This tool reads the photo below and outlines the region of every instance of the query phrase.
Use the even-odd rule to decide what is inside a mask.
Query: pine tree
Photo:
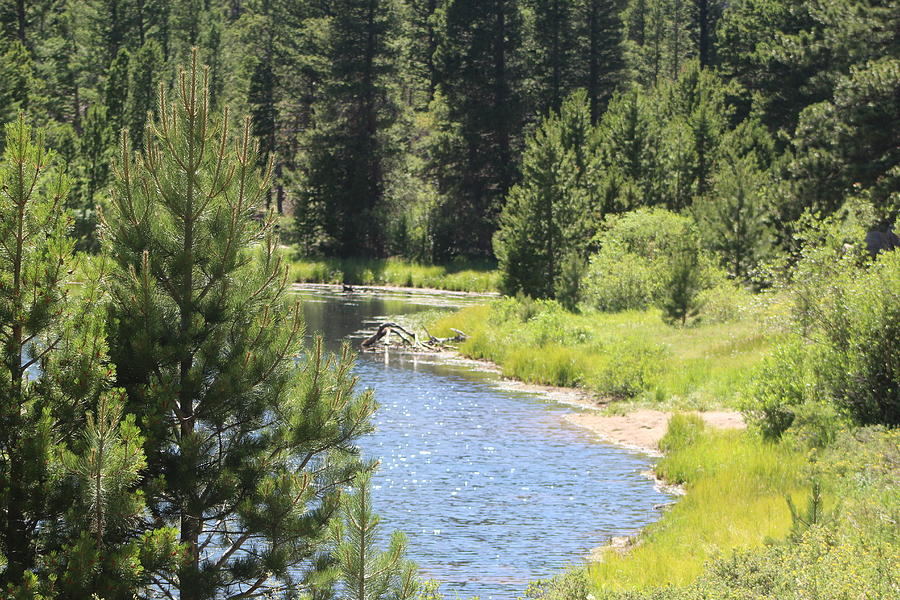
[[[0,122],[4,123],[14,120],[19,111],[27,109],[29,92],[31,87],[32,69],[31,58],[26,48],[19,41],[10,42],[0,41],[0,108]],[[0,141],[0,148],[2,148],[2,141]]]
[[[105,599],[133,598],[136,591],[144,589],[159,573],[171,574],[181,554],[174,529],[145,530],[136,535],[133,528],[138,525],[145,512],[143,496],[137,489],[145,463],[140,433],[132,414],[123,419],[124,394],[118,390],[102,394],[94,412],[88,412],[81,440],[61,453],[61,477],[69,487],[74,500],[66,515],[69,528],[66,532],[73,541],[62,549],[60,560],[54,565],[61,569],[56,578],[57,598],[82,598],[101,593]]]
[[[405,537],[399,530],[392,533],[387,550],[379,551],[376,546],[380,521],[379,517],[371,511],[371,473],[360,473],[354,480],[354,493],[343,500],[342,520],[335,520],[332,532],[338,584],[343,591],[341,595],[349,600],[410,600],[416,597],[418,587],[416,565],[410,561],[404,560],[406,545]]]
[[[121,49],[107,70],[104,88],[104,103],[107,109],[107,114],[113,133],[117,135],[125,125],[125,118],[129,84],[129,71],[130,53],[125,49]]]
[[[150,40],[138,49],[131,58],[129,65],[129,78],[127,100],[125,112],[125,126],[129,129],[130,137],[134,149],[142,149],[145,142],[144,135],[148,114],[154,107],[154,100],[161,76],[163,61],[162,51],[156,41]]]
[[[594,123],[599,121],[615,91],[624,79],[625,60],[622,31],[623,27],[618,4],[615,0],[576,0],[575,5],[576,51],[574,64],[576,85],[585,89],[588,95],[592,119]]]
[[[2,575],[3,584],[18,584],[26,571],[36,566],[38,526],[50,515],[46,504],[54,420],[60,408],[53,403],[54,397],[39,393],[46,375],[35,382],[35,371],[54,360],[58,360],[63,339],[59,324],[65,314],[67,296],[64,284],[73,242],[66,236],[69,223],[62,210],[70,182],[58,172],[49,170],[54,156],[44,147],[42,134],[35,138],[21,113],[17,121],[7,126],[5,132],[6,147],[0,171],[0,273],[0,340],[3,350],[3,368],[0,377],[0,502],[0,547],[9,564]]]
[[[215,121],[209,113],[206,72],[196,65],[196,53],[190,70],[179,75],[177,99],[170,103],[161,90],[157,123],[149,125],[145,151],[133,161],[125,135],[107,229],[108,249],[116,264],[111,313],[111,355],[117,367],[118,382],[128,391],[128,409],[136,414],[146,439],[147,468],[144,488],[151,517],[178,528],[180,541],[187,547],[187,559],[177,577],[158,584],[187,600],[233,595],[259,595],[275,584],[290,591],[302,588],[337,505],[340,486],[350,481],[361,465],[354,439],[368,430],[368,418],[375,406],[371,393],[355,394],[349,350],[337,359],[324,356],[321,340],[305,351],[299,306],[289,306],[286,268],[279,255],[273,219],[254,220],[268,188],[268,173],[259,173],[248,118],[234,148],[226,115]]]
[[[756,170],[753,156],[741,157],[729,156],[716,174],[712,191],[709,196],[697,200],[693,211],[700,228],[707,248],[716,252],[721,256],[723,264],[732,276],[739,279],[747,279],[765,255],[769,246],[769,228],[764,175]]]
[[[599,126],[601,168],[603,172],[604,186],[608,187],[606,209],[618,211],[657,204],[662,201],[664,182],[661,174],[659,133],[656,121],[650,109],[649,100],[638,88],[631,88],[620,93],[614,97]]]
[[[583,171],[579,169],[577,149],[588,145],[574,136],[564,134],[591,126],[586,94],[581,92],[566,100],[559,115],[554,114],[546,119],[527,143],[522,160],[522,182],[512,188],[500,220],[500,227],[495,237],[495,249],[503,276],[503,288],[508,293],[513,294],[520,291],[534,297],[554,298],[560,286],[564,257],[583,254],[590,228],[589,195]]]
[[[107,598],[129,598],[149,582],[149,573],[165,569],[177,554],[172,533],[151,526],[138,534],[119,517],[135,517],[144,510],[133,484],[141,462],[135,427],[114,417],[117,394],[111,390],[112,375],[106,361],[103,320],[102,261],[83,266],[79,295],[70,294],[67,280],[74,267],[72,256],[71,219],[63,210],[69,183],[42,142],[42,134],[33,135],[23,117],[6,127],[7,144],[0,172],[0,327],[3,361],[0,383],[0,547],[8,563],[2,574],[2,586],[45,597],[82,598],[101,592]],[[120,482],[112,489],[101,480],[101,497],[87,503],[86,477],[71,477],[66,465],[91,465],[102,469],[101,477]],[[124,450],[127,460],[108,461],[90,452],[99,430],[132,446]],[[95,492],[98,472],[90,469]],[[84,419],[89,410],[98,415],[97,419]],[[84,515],[97,517],[92,524]]]
[[[578,63],[575,59],[576,34],[574,20],[574,8],[572,0],[531,0],[526,3],[533,17],[532,34],[533,58],[529,67],[536,84],[537,114],[545,115],[552,111],[558,111],[563,100],[574,85],[573,67]]]
[[[662,289],[662,303],[663,317],[667,322],[685,327],[688,319],[696,316],[701,308],[699,294],[705,283],[705,275],[700,246],[695,234],[691,234],[677,239],[671,248]]]
[[[94,251],[99,248],[99,242],[96,237],[95,230],[97,224],[96,209],[99,199],[100,191],[104,189],[108,183],[115,139],[106,107],[101,104],[96,104],[88,109],[83,120],[83,133],[79,139],[78,160],[73,171],[77,172],[79,184],[68,205],[75,218],[75,234],[78,240],[79,248]]]
[[[324,91],[316,103],[316,128],[311,135],[305,178],[307,199],[303,203],[312,207],[317,201],[325,207],[324,224],[330,240],[328,250],[340,256],[381,255],[385,249],[384,226],[378,215],[385,196],[385,181],[394,149],[386,133],[397,118],[396,103],[390,85],[395,66],[388,44],[397,29],[392,4],[384,0],[342,0],[333,4],[323,51],[326,63],[330,65],[323,82]]]
[[[448,110],[447,129],[457,130],[464,144],[462,148],[443,148],[453,152],[432,154],[439,189],[445,200],[434,228],[435,259],[446,259],[455,255],[490,255],[492,237],[505,196],[515,182],[515,164],[520,145],[523,120],[522,91],[522,17],[518,3],[511,0],[497,0],[486,4],[475,0],[449,0],[442,15],[440,41],[436,54],[440,80],[440,92]]]

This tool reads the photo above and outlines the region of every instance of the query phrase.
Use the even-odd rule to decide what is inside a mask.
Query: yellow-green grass
[[[585,387],[602,395],[670,408],[706,409],[718,406],[736,406],[757,365],[770,350],[776,339],[775,329],[765,325],[761,312],[748,312],[739,320],[725,323],[701,324],[685,328],[673,327],[664,323],[658,310],[575,314],[565,312],[555,304],[504,299],[485,306],[467,307],[434,323],[428,329],[437,336],[449,335],[451,327],[465,332],[470,337],[459,347],[462,353],[473,358],[490,360],[500,365],[505,376],[532,383]]]
[[[293,259],[290,265],[290,280],[294,282],[323,283],[345,283],[351,285],[379,285],[424,288],[432,288],[456,291],[481,292],[492,292],[498,289],[499,275],[495,265],[485,262],[462,262],[449,265],[425,265],[398,258],[378,259]]]
[[[701,429],[693,441],[672,451],[656,465],[658,474],[666,480],[685,484],[687,494],[656,523],[648,527],[639,535],[636,545],[624,554],[611,550],[604,554],[602,561],[590,566],[588,572],[591,586],[598,592],[648,589],[668,585],[681,586],[689,584],[703,571],[704,563],[716,556],[727,556],[731,551],[762,546],[767,539],[783,539],[789,531],[792,522],[785,496],[792,495],[799,505],[805,504],[809,488],[806,477],[807,460],[803,453],[786,445],[764,441],[754,433],[743,431],[705,431]]]

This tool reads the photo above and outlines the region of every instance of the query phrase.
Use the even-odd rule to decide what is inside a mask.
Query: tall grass
[[[294,282],[324,283],[358,285],[384,285],[475,292],[492,292],[498,289],[499,275],[494,264],[486,262],[463,261],[447,265],[424,265],[397,258],[379,259],[343,259],[326,258],[317,260],[293,259],[290,265],[289,279]]]
[[[643,589],[668,585],[682,586],[691,583],[702,571],[705,562],[716,556],[740,548],[760,547],[767,538],[783,539],[792,525],[785,495],[790,494],[799,499],[806,493],[806,460],[803,453],[778,444],[766,442],[752,433],[735,431],[704,431],[699,420],[685,427],[681,417],[675,416],[663,444],[672,450],[657,466],[657,473],[666,480],[685,484],[688,494],[658,521],[643,531],[635,547],[625,554],[609,550],[600,562],[589,567],[589,580],[598,592]],[[672,439],[672,430],[679,430],[683,440],[676,441]]]
[[[761,321],[761,313],[748,313],[738,320],[722,323],[701,324],[687,328],[675,328],[664,323],[658,310],[576,314],[568,313],[552,302],[504,299],[487,306],[469,307],[439,320],[428,329],[437,336],[449,335],[451,327],[466,332],[470,337],[459,349],[465,355],[498,363],[506,376],[533,383],[567,386],[580,386],[614,398],[631,399],[677,408],[701,409],[724,405],[736,406],[741,391],[749,381],[755,368],[769,351],[775,336]]]

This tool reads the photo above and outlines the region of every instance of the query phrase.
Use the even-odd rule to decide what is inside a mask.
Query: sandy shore
[[[672,413],[646,409],[640,409],[623,416],[609,416],[587,413],[572,414],[565,417],[569,422],[592,431],[601,438],[612,443],[641,450],[653,454],[659,454],[659,442],[665,434]],[[744,429],[746,425],[740,413],[727,411],[696,412],[711,427],[723,429]]]

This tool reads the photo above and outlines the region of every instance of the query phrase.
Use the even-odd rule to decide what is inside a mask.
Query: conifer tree
[[[163,55],[159,45],[155,40],[149,40],[133,54],[129,63],[129,81],[124,123],[131,133],[130,138],[134,149],[142,149],[144,142],[144,128],[148,113],[154,108],[154,100],[161,76],[163,61]]]
[[[576,0],[574,22],[576,33],[575,85],[586,90],[590,104],[590,112],[594,123],[599,121],[615,91],[624,79],[625,60],[622,30],[623,26],[618,3],[614,0]]]
[[[661,305],[664,320],[672,324],[677,324],[684,327],[688,319],[696,316],[701,308],[699,294],[705,283],[705,273],[699,241],[694,231],[690,231],[689,235],[679,237],[671,247],[664,276]]]
[[[723,265],[734,278],[747,279],[752,270],[764,257],[769,245],[768,208],[766,204],[764,175],[755,169],[755,156],[744,157],[728,156],[715,176],[712,191],[709,196],[697,200],[693,211],[701,231],[706,247],[721,255]]]
[[[559,115],[553,114],[544,121],[527,144],[522,161],[522,182],[512,188],[500,220],[500,227],[495,237],[495,251],[499,260],[505,291],[512,294],[520,291],[534,297],[554,298],[559,288],[564,258],[571,254],[582,255],[587,242],[591,219],[586,177],[579,167],[578,151],[587,146],[587,142],[571,132],[590,130],[590,118],[586,95],[581,91],[566,100]]]
[[[68,235],[73,220],[62,210],[70,183],[54,165],[53,154],[44,147],[42,133],[34,136],[22,116],[4,132],[7,144],[0,171],[0,338],[4,362],[0,374],[0,548],[8,563],[0,578],[4,589],[19,589],[26,596],[85,598],[96,592],[107,598],[129,598],[149,582],[149,573],[164,570],[177,554],[173,533],[151,526],[138,534],[130,527],[143,512],[141,497],[133,487],[142,456],[133,425],[118,422],[117,394],[111,390],[112,377],[106,359],[102,313],[102,267],[84,266],[78,296],[69,293],[67,280],[73,268],[73,240]],[[109,441],[104,456],[97,454],[97,434]],[[90,410],[98,417],[84,420]],[[78,476],[66,467],[77,466]]]
[[[325,207],[324,221],[326,234],[330,237],[329,250],[341,256],[382,254],[386,245],[379,213],[385,194],[385,182],[394,149],[387,134],[397,117],[396,103],[390,85],[396,66],[388,44],[396,32],[395,8],[386,0],[341,0],[333,3],[322,54],[329,68],[324,75],[324,92],[318,100],[316,130],[312,132],[306,170],[306,206],[314,205],[317,200]]]
[[[128,394],[128,409],[137,415],[146,440],[147,467],[144,488],[152,518],[177,527],[188,556],[176,578],[161,579],[158,586],[184,600],[261,595],[274,585],[290,591],[303,588],[338,505],[339,487],[349,482],[362,465],[354,440],[368,429],[368,418],[375,406],[371,393],[356,394],[349,350],[336,359],[324,355],[321,340],[308,350],[303,348],[303,325],[298,306],[289,302],[285,266],[280,257],[272,217],[254,220],[268,187],[268,172],[260,173],[248,118],[237,140],[229,133],[227,114],[216,120],[209,113],[206,71],[198,66],[195,52],[191,68],[178,76],[177,98],[170,102],[161,86],[157,118],[147,126],[146,149],[134,160],[125,135],[107,228],[108,250],[115,262],[111,324],[111,355],[117,366],[117,378]]]
[[[7,126],[5,132],[6,147],[0,171],[0,331],[3,354],[3,368],[0,376],[0,546],[9,564],[2,575],[3,584],[18,584],[26,571],[35,568],[38,550],[38,528],[51,513],[47,503],[49,480],[49,465],[53,451],[51,430],[56,424],[52,418],[65,408],[55,404],[55,396],[42,394],[51,377],[61,375],[52,368],[35,382],[36,369],[49,367],[51,361],[60,360],[64,331],[57,326],[64,316],[67,297],[64,284],[73,242],[66,236],[69,223],[62,210],[70,183],[59,171],[50,171],[53,155],[44,147],[42,135],[35,138],[21,113],[17,121]]]
[[[576,34],[574,8],[572,0],[532,0],[525,4],[530,10],[533,16],[533,64],[529,66],[536,83],[537,114],[544,115],[551,111],[558,111],[563,100],[573,85],[573,67],[581,61],[575,61]]]
[[[112,130],[116,135],[125,125],[124,121],[127,102],[129,83],[129,69],[130,53],[125,49],[121,49],[112,62],[107,70],[104,88],[104,103],[107,109],[107,114]]]
[[[449,0],[441,16],[441,34],[436,56],[439,71],[441,95],[447,106],[448,129],[457,129],[463,145],[432,154],[439,190],[446,200],[435,228],[435,258],[444,259],[461,254],[490,255],[492,237],[504,199],[516,179],[515,165],[522,138],[521,134],[524,115],[522,101],[523,72],[522,41],[522,16],[519,4],[511,0],[497,0],[486,4],[475,0]]]
[[[341,519],[333,521],[332,538],[335,545],[334,556],[336,561],[337,581],[343,591],[342,596],[350,600],[410,600],[416,597],[418,586],[415,564],[404,559],[406,540],[402,532],[396,531],[391,536],[387,550],[381,551],[376,547],[380,521],[379,516],[371,511],[371,473],[365,472],[356,476],[354,483],[354,493],[344,498]]]

